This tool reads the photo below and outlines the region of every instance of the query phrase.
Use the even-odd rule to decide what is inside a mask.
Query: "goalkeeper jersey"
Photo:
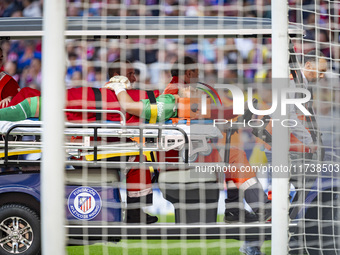
[[[177,113],[176,100],[174,96],[170,94],[163,94],[156,98],[157,110],[157,122],[168,120],[169,118],[176,117]],[[148,99],[141,99],[143,100],[139,100],[143,103],[143,109],[141,117],[145,119],[150,120],[151,116],[151,111],[150,100]]]

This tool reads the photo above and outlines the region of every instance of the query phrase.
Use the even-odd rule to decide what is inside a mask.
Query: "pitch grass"
[[[230,240],[189,240],[185,241],[175,240],[122,240],[116,243],[97,244],[86,246],[75,246],[67,247],[67,254],[70,255],[140,255],[202,255],[217,255],[221,254],[232,255],[240,255],[239,249],[242,244],[242,241]],[[262,251],[266,254],[271,254],[270,241],[266,241],[262,247]]]
[[[243,242],[236,240],[229,239],[225,240],[168,240],[128,240],[124,239],[116,243],[104,243],[82,246],[71,246],[67,247],[67,254],[70,255],[142,255],[208,255],[217,255],[221,254],[232,255],[240,255],[239,249]],[[168,222],[175,222],[175,218],[173,214],[167,215],[157,215],[159,218],[159,223]],[[271,241],[266,241],[263,245],[261,250],[266,254],[271,254]],[[218,215],[217,222],[223,222],[223,215]]]

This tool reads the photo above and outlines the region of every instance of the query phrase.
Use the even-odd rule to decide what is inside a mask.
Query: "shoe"
[[[129,223],[143,223],[150,224],[154,223],[158,221],[158,217],[156,216],[152,216],[143,212],[141,209],[128,209],[126,215],[126,222]]]
[[[256,213],[257,217],[260,222],[266,222],[271,220],[271,210],[266,210],[262,213]]]
[[[244,222],[248,223],[251,222],[255,222],[259,220],[258,215],[254,213],[252,213],[244,209],[240,210],[241,209],[226,209],[225,212],[224,218],[224,222],[229,223],[240,222]]]
[[[257,211],[259,212],[256,212],[256,213],[258,217],[259,221],[263,222],[267,222],[267,221],[271,220],[271,202],[266,202],[268,203],[264,204],[262,208]]]
[[[256,246],[248,246],[246,242],[244,242],[243,246],[241,246],[239,250],[240,252],[245,254],[248,255],[265,255],[265,253],[262,253],[260,249],[260,247]]]

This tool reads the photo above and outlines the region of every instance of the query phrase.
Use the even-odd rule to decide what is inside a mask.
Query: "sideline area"
[[[87,246],[71,246],[67,247],[67,255],[74,255],[93,254],[98,255],[113,254],[117,255],[126,254],[140,255],[139,254],[157,255],[161,254],[176,255],[183,255],[181,254],[194,255],[202,254],[217,255],[223,254],[232,255],[240,255],[239,249],[242,244],[242,241],[232,240],[190,240],[186,241],[170,240],[123,240],[117,243],[96,244]],[[261,251],[271,255],[271,241],[266,241],[262,247]]]

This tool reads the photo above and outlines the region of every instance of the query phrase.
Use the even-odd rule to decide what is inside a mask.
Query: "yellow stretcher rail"
[[[97,156],[97,160],[102,159],[114,157],[127,156],[135,156],[139,155],[139,151],[133,151],[129,152],[125,152],[109,153],[98,153]],[[151,161],[151,155],[152,151],[145,151],[144,150],[143,155],[146,156],[147,161]],[[92,154],[88,155],[85,155],[85,159],[88,161],[93,161],[94,159],[94,155]]]
[[[8,152],[8,156],[22,155],[36,153],[41,153],[41,149],[31,148],[33,149],[24,148],[26,149],[18,149],[11,151]],[[0,153],[0,158],[5,157],[5,153],[3,152]]]
[[[126,152],[108,153],[98,153],[97,156],[97,160],[102,159],[114,157],[127,156],[135,156],[139,155],[139,151],[136,151],[132,152]],[[154,154],[154,158],[156,153],[153,151],[145,151],[144,150],[143,155],[146,156],[146,161],[151,162],[153,162],[154,161],[152,155],[153,154]],[[92,154],[90,155],[85,155],[85,159],[88,161],[93,161],[94,159],[94,155]],[[154,169],[151,165],[149,168],[151,173],[155,172],[154,171]]]
[[[126,152],[108,153],[98,153],[97,156],[97,160],[102,159],[114,157],[125,156],[135,156],[139,155],[139,151],[134,151],[130,152]],[[8,152],[8,156],[22,155],[36,153],[40,153],[43,151],[40,149],[33,148],[31,149],[25,148],[23,149],[16,149]],[[152,158],[151,153],[153,153],[153,151],[144,151],[143,154],[146,158],[147,161],[152,161]],[[92,161],[94,160],[94,156],[95,155],[91,154],[89,155],[85,155],[85,159],[88,161]],[[4,152],[0,152],[0,158],[5,157],[5,153]]]

